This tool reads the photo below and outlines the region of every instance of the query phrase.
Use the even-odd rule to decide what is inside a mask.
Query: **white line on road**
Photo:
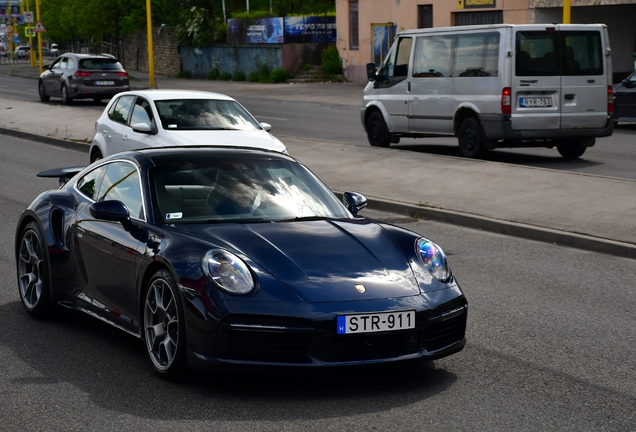
[[[281,118],[272,117],[262,116],[255,116],[258,118],[268,119],[272,120],[287,121],[287,119]]]

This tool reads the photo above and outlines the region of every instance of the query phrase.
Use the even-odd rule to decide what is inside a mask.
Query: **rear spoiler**
[[[38,177],[47,178],[58,178],[60,187],[67,183],[71,178],[83,170],[86,166],[78,166],[74,167],[58,168],[42,171],[37,174]]]

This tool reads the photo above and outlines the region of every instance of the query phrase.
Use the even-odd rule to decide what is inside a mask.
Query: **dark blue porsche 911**
[[[55,169],[37,174],[43,177],[59,177],[62,187],[39,195],[19,218],[15,246],[19,292],[27,313],[42,318],[58,306],[79,310],[109,323],[145,341],[148,356],[157,373],[167,379],[178,377],[190,366],[201,370],[217,364],[296,366],[337,366],[419,359],[436,359],[460,351],[465,345],[467,303],[440,247],[414,232],[356,215],[367,203],[362,194],[344,192],[343,203],[303,165],[290,156],[264,150],[241,148],[189,148],[150,149],[116,154],[86,167]]]

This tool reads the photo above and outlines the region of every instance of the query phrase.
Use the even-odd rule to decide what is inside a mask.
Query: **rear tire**
[[[72,103],[72,98],[69,97],[68,92],[67,86],[64,84],[61,89],[61,95],[62,103],[68,105]]]
[[[17,259],[17,272],[20,297],[25,310],[34,318],[41,318],[50,315],[53,309],[53,302],[51,296],[49,281],[49,269],[46,255],[47,251],[47,246],[40,228],[36,222],[30,222],[24,229],[21,236]]]
[[[487,153],[486,142],[481,125],[477,118],[473,117],[468,117],[461,123],[458,135],[459,147],[461,155],[468,158],[482,158]]]
[[[378,147],[389,147],[391,141],[391,137],[387,126],[384,120],[382,113],[377,110],[370,115],[366,125],[368,140],[371,146]]]
[[[573,143],[557,145],[557,149],[561,156],[567,159],[574,159],[578,158],[584,154],[587,148],[587,147],[575,142]]]
[[[46,95],[46,93],[42,81],[39,81],[38,88],[39,97],[42,102],[46,102],[50,100],[50,97]]]
[[[91,155],[90,159],[90,163],[92,163],[103,158],[103,156],[100,150],[99,149],[95,149]]]

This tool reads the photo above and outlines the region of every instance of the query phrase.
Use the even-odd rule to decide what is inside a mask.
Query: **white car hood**
[[[281,152],[287,152],[285,145],[269,133],[263,130],[247,131],[239,131],[235,130],[227,131],[223,130],[215,131],[203,131],[197,130],[183,131],[165,130],[163,135],[173,141],[172,145],[222,145],[252,147],[278,151]],[[163,141],[160,145],[170,145]]]

